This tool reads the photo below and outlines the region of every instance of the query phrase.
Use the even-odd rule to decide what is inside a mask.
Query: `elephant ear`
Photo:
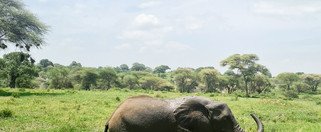
[[[196,132],[202,132],[211,130],[210,126],[211,128],[209,117],[209,111],[202,102],[202,100],[201,100],[193,98],[187,100],[174,110],[174,115],[177,122],[179,126],[178,126],[180,130]]]

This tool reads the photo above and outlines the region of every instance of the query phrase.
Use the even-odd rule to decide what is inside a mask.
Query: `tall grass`
[[[265,130],[268,131],[310,132],[321,131],[321,104],[320,106],[321,95],[301,95],[297,98],[289,100],[280,98],[275,99],[271,96],[259,98],[245,98],[233,95],[206,93],[193,93],[189,94],[183,93],[140,90],[114,89],[106,91],[86,91],[64,90],[54,90],[38,89],[34,90],[28,89],[23,90],[13,89],[8,89],[0,88],[0,111],[5,111],[12,114],[6,118],[0,118],[0,131],[89,131],[102,131],[105,123],[107,119],[121,102],[130,96],[139,95],[148,95],[160,98],[172,98],[191,95],[204,96],[216,101],[226,102],[232,110],[238,121],[245,130],[250,131],[255,131],[256,127],[255,123],[248,114],[254,113],[260,117],[265,126]]]

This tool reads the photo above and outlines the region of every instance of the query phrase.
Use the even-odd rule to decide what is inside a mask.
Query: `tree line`
[[[73,61],[70,65],[66,66],[54,63],[47,59],[43,59],[36,63],[29,54],[21,52],[14,52],[3,55],[0,59],[0,87],[23,88],[41,88],[64,89],[80,89],[87,90],[96,89],[107,90],[111,88],[145,89],[154,90],[160,90],[184,92],[221,92],[232,93],[236,91],[243,92],[247,97],[254,93],[256,94],[267,93],[276,88],[297,93],[316,93],[321,81],[321,74],[308,74],[300,72],[294,73],[285,72],[273,77],[266,67],[256,62],[260,59],[254,54],[235,54],[228,57],[220,62],[221,66],[229,68],[225,72],[221,73],[213,67],[185,68],[179,68],[172,70],[168,65],[161,65],[154,68],[151,68],[141,63],[134,63],[129,67],[126,63],[116,67],[83,67],[80,62]]]

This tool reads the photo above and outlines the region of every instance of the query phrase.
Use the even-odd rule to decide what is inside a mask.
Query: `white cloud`
[[[158,18],[153,15],[147,14],[141,14],[137,16],[136,17],[134,20],[134,25],[141,28],[149,28],[159,26],[159,22]]]
[[[187,50],[191,49],[188,45],[182,44],[176,40],[174,40],[170,39],[172,31],[173,31],[173,27],[167,24],[162,23],[158,17],[154,15],[148,14],[138,14],[133,20],[133,21],[128,28],[123,31],[119,38],[124,42],[120,46],[116,46],[115,49],[122,50],[127,50],[129,49],[143,53],[144,52],[154,52],[159,53],[169,51],[178,51]]]
[[[321,3],[319,2],[307,2],[309,1],[295,2],[277,1],[262,1],[255,4],[254,5],[254,10],[256,13],[272,15],[300,15],[317,13],[321,11]]]
[[[161,2],[159,1],[153,0],[151,1],[146,1],[140,4],[138,7],[144,9],[144,8],[148,8],[156,6],[161,4]]]

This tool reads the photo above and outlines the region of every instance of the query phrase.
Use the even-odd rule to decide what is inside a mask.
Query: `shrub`
[[[115,101],[120,101],[120,98],[118,97],[114,98],[117,100]]]
[[[306,83],[298,82],[294,84],[294,88],[296,89],[298,93],[306,92],[310,92],[308,91],[310,90],[308,85]]]
[[[20,93],[16,92],[11,94],[13,95],[12,96],[15,98],[20,98]]]
[[[299,98],[298,94],[294,91],[286,91],[286,93],[285,91],[283,95],[288,99]]]
[[[0,118],[8,118],[13,116],[13,112],[11,110],[7,109],[4,109],[0,111]]]

